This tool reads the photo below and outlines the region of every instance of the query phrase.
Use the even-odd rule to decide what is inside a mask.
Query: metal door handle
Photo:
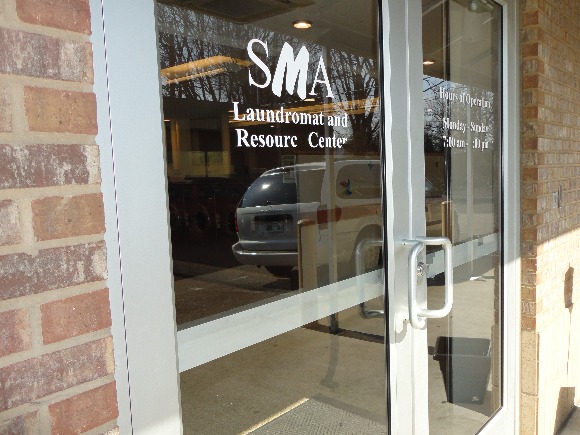
[[[408,293],[409,321],[414,328],[423,329],[426,324],[426,318],[441,318],[447,316],[451,310],[453,302],[453,276],[452,243],[447,237],[418,237],[414,240],[402,240],[403,245],[412,245],[408,259]],[[419,307],[417,301],[417,279],[424,274],[424,264],[418,261],[418,254],[427,246],[435,246],[442,245],[444,253],[445,275],[445,295],[444,306],[439,309],[430,309]]]
[[[363,239],[358,244],[355,249],[356,268],[357,286],[362,285],[360,277],[365,273],[364,255],[366,250],[371,247],[382,247],[383,244],[381,239]],[[359,304],[361,316],[366,319],[373,318],[384,317],[384,310],[367,310],[365,301]]]

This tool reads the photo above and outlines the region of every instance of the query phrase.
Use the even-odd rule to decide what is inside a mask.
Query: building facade
[[[361,2],[355,12],[349,2],[309,1],[258,1],[239,9],[231,2],[144,2],[75,0],[4,0],[0,5],[0,425],[1,433],[217,433],[317,429],[321,434],[360,429],[364,433],[444,433],[452,426],[460,433],[554,434],[580,400],[578,281],[580,246],[580,3],[574,0]],[[273,251],[288,253],[286,260],[262,252],[260,246],[274,243]],[[480,390],[468,382],[483,372]]]

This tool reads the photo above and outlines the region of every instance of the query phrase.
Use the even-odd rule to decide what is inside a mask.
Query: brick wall
[[[98,146],[94,143],[97,129],[90,34],[89,0],[1,0],[0,5],[0,433],[14,434],[33,433],[99,433],[116,432],[117,409],[108,290],[106,286],[106,262],[103,208],[100,184]]]
[[[574,406],[580,402],[580,367],[578,360],[580,353],[580,2],[576,0],[520,0],[522,8],[522,184],[521,188],[522,208],[522,357],[521,427],[524,434],[553,434]],[[558,206],[558,192],[561,188],[560,208]]]

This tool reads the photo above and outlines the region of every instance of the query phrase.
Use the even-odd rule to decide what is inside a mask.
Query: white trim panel
[[[182,330],[177,332],[179,371],[182,372],[236,351],[292,330],[306,324],[383,295],[383,274],[381,269],[366,274],[305,292],[292,292],[293,295],[254,308],[248,309]]]
[[[498,251],[499,245],[499,234],[495,233],[472,240],[453,247],[453,266],[454,268],[486,256]],[[427,277],[431,277],[444,272],[444,252],[441,250],[436,252],[431,253],[426,255],[426,261],[429,266]]]

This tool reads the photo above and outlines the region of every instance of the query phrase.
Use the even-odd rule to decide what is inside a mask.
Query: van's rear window
[[[293,169],[260,176],[247,190],[240,204],[240,208],[273,205],[304,203],[319,202],[324,171],[319,169],[312,169],[295,171]]]
[[[284,174],[280,173],[269,175],[265,175],[258,178],[247,190],[241,202],[240,207],[250,207],[285,204],[295,204],[297,201],[297,192],[295,182],[289,182],[283,179]]]

